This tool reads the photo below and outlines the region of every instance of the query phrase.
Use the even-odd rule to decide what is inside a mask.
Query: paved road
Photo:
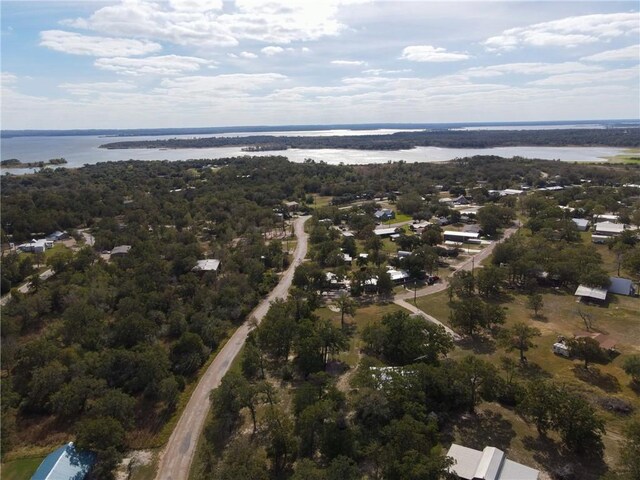
[[[427,286],[414,292],[410,290],[397,294],[394,298],[394,303],[417,314],[434,323],[444,326],[447,331],[456,339],[460,338],[455,332],[434,317],[424,312],[409,302],[415,297],[420,297],[434,294],[442,291],[448,289],[448,283],[447,279],[443,279],[443,281],[430,286]],[[464,270],[469,271],[475,267],[479,267],[482,261],[491,255],[496,245],[513,235],[518,229],[520,225],[504,230],[503,237],[500,241],[493,242],[480,252],[472,256],[457,266],[453,273]]]
[[[29,292],[31,288],[31,282],[28,281],[23,284],[17,288],[18,292],[25,294]],[[52,269],[48,269],[40,274],[40,278],[43,282],[55,274]],[[10,292],[0,299],[0,306],[4,306],[9,301],[11,297]]]
[[[301,263],[306,256],[307,248],[307,235],[304,231],[304,224],[309,217],[305,216],[296,219],[294,223],[295,233],[298,240],[291,265],[283,275],[279,283],[271,292],[253,311],[243,325],[240,326],[218,354],[200,380],[178,422],[161,456],[156,480],[187,480],[197,444],[198,439],[203,428],[210,405],[209,398],[210,391],[217,387],[246,341],[247,336],[251,329],[252,318],[260,322],[268,311],[271,302],[277,299],[286,297],[292,282],[295,267]]]

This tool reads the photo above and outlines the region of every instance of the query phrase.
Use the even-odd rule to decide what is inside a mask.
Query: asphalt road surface
[[[294,222],[295,234],[298,240],[291,265],[283,275],[279,283],[271,292],[252,312],[245,323],[240,326],[217,355],[200,380],[180,418],[161,456],[156,480],[187,480],[199,437],[202,430],[210,407],[209,396],[211,391],[219,386],[220,382],[244,344],[254,319],[260,322],[266,314],[272,301],[286,297],[292,282],[295,267],[301,263],[307,254],[307,235],[304,231],[304,223],[309,217],[305,216],[297,218]]]
[[[17,288],[20,293],[27,294],[31,289],[31,282],[28,281]],[[43,282],[55,274],[52,269],[48,269],[40,274],[40,278]],[[5,306],[11,298],[11,294],[9,293],[0,299],[0,306]]]

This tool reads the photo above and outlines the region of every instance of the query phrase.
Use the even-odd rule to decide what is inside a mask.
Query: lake
[[[411,162],[437,162],[475,155],[495,155],[509,158],[516,156],[553,160],[584,162],[603,162],[608,157],[622,153],[624,149],[613,147],[543,147],[527,146],[478,149],[466,149],[427,147],[417,147],[409,150],[391,151],[337,149],[291,149],[283,151],[257,152],[243,152],[240,147],[193,148],[177,149],[134,149],[112,150],[97,148],[102,144],[118,140],[145,140],[175,138],[194,138],[194,135],[168,135],[170,136],[118,137],[90,136],[47,136],[2,138],[1,151],[1,160],[16,158],[24,162],[34,162],[63,157],[69,162],[64,167],[74,168],[106,161],[139,160],[166,160],[173,161],[193,159],[212,159],[247,155],[258,156],[284,155],[294,162],[302,162],[309,158],[331,164],[366,164],[402,161]],[[339,130],[295,131],[259,133],[277,136],[287,136],[388,134],[404,130],[381,129],[377,130]],[[3,173],[29,173],[35,169],[3,169]],[[254,135],[258,132],[224,133],[216,136],[243,136]]]

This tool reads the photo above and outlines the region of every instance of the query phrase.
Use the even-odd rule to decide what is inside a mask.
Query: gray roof
[[[587,219],[577,218],[572,218],[572,220],[577,226],[586,228],[589,224],[589,222]]]
[[[59,448],[45,458],[31,478],[31,480],[83,480],[95,462],[95,454],[90,452],[78,452],[72,442]]]
[[[455,463],[448,469],[457,475],[462,479],[469,480],[538,480],[539,471],[532,468],[507,459],[504,452],[494,447],[486,447],[481,451],[458,445],[453,443],[448,451],[447,456],[452,458]]]
[[[605,289],[580,285],[577,289],[574,294],[576,296],[593,298],[599,300],[605,300],[607,295],[607,290]]]
[[[192,268],[192,271],[215,271],[219,268],[220,260],[216,259],[206,259],[204,260],[198,260],[197,265]]]
[[[111,251],[111,255],[121,255],[128,254],[131,247],[130,245],[120,245],[120,246],[113,247],[115,248]]]
[[[632,295],[634,290],[632,281],[628,279],[617,277],[610,277],[611,284],[607,290],[611,293],[623,295]]]

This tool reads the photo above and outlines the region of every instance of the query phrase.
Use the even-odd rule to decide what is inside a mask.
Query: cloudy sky
[[[596,1],[485,1],[249,0],[125,0],[114,2],[74,1],[1,1],[2,13],[2,129],[122,128],[396,122],[462,122],[640,118],[640,19],[637,2]]]

